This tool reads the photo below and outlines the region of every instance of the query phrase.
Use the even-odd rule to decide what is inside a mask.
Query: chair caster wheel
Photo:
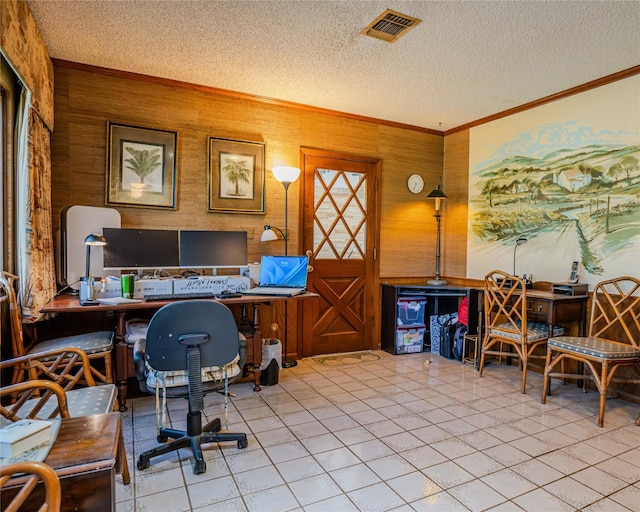
[[[150,462],[148,459],[144,459],[141,457],[140,457],[137,463],[137,469],[140,470],[144,470],[148,468],[150,464]]]
[[[157,442],[162,443],[164,443],[168,441],[168,437],[166,436],[158,435],[157,438]]]
[[[202,474],[206,472],[206,464],[204,460],[200,460],[195,462],[194,470],[194,474]]]
[[[248,440],[245,438],[246,439],[238,440],[237,445],[238,449],[243,449],[247,447],[248,445]]]

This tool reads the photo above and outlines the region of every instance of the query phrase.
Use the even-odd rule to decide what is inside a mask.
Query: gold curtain
[[[22,292],[22,310],[23,322],[30,323],[43,319],[39,310],[53,298],[56,292],[52,223],[51,186],[51,133],[34,109],[30,109],[29,121],[28,152],[29,191],[28,202],[25,206],[26,210],[25,236],[27,266],[27,273],[21,284]]]

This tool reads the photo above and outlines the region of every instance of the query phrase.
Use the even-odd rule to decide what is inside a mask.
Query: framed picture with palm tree
[[[213,137],[209,137],[209,211],[216,212],[265,214],[265,209],[265,144],[261,142],[255,142]]]
[[[106,205],[112,205],[151,208],[176,209],[176,156],[177,132],[118,124],[109,122],[108,131]]]

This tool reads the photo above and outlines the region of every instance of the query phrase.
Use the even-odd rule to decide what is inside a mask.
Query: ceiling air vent
[[[361,34],[392,43],[421,22],[421,20],[387,9],[363,30],[362,29]]]

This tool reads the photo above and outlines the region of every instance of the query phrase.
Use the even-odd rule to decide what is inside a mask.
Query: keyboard
[[[217,297],[217,295],[209,292],[201,293],[179,294],[149,294],[144,296],[145,301],[162,300],[184,299],[213,298]]]

